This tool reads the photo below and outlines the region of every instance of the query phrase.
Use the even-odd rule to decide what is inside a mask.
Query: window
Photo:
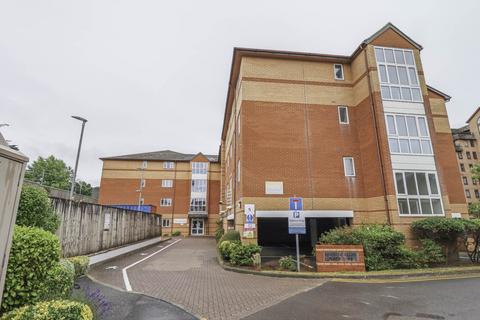
[[[382,99],[387,100],[409,101],[422,102],[422,96],[417,75],[417,72],[414,60],[413,51],[404,49],[389,48],[375,47],[375,53],[381,86]]]
[[[230,176],[229,182],[227,186],[227,191],[226,198],[227,206],[232,206],[232,201],[233,203],[232,196],[232,179]]]
[[[338,109],[339,123],[342,124],[347,124],[349,123],[348,110],[346,106],[339,106]]]
[[[472,152],[473,159],[477,160],[478,159],[477,152]]]
[[[463,176],[462,178],[463,182],[464,185],[468,185],[468,181],[467,177]]]
[[[205,179],[192,179],[191,186],[191,192],[206,192],[207,190],[207,180]]]
[[[170,198],[162,198],[160,202],[160,206],[171,206],[172,204],[172,199]]]
[[[463,153],[460,151],[461,152],[457,152],[458,159],[463,159]]]
[[[334,64],[334,76],[335,80],[344,80],[343,64]]]
[[[463,163],[461,163],[460,166],[460,170],[463,172],[465,172],[465,167]]]
[[[144,205],[144,198],[140,198],[140,202],[139,200],[140,205]]]
[[[400,215],[430,215],[432,214],[439,215],[443,214],[443,209],[441,200],[440,191],[438,186],[436,174],[429,172],[421,172],[395,171],[395,177],[398,203],[398,207]]]
[[[204,198],[192,198],[190,202],[190,211],[193,212],[205,212],[206,210],[206,199]]]
[[[469,190],[465,190],[465,194],[467,198],[471,198],[471,194]]]
[[[394,154],[396,153],[409,154],[425,154],[429,155],[433,154],[426,120],[425,116],[403,115],[386,114],[386,118],[387,130],[389,141],[390,152]]]
[[[283,182],[281,181],[265,181],[265,193],[268,194],[283,194]]]
[[[143,169],[147,168],[148,161],[147,163],[147,161],[143,161],[142,164],[141,168]]]
[[[344,170],[345,176],[355,176],[355,172],[354,159],[351,157],[345,157],[343,158]]]
[[[146,184],[146,180],[145,179],[141,179],[140,186],[141,184],[141,188],[145,188]]]
[[[480,198],[480,194],[478,189],[475,189],[474,192],[475,196],[477,199]]]
[[[170,219],[162,219],[162,227],[170,227]]]
[[[173,180],[169,179],[163,179],[162,182],[162,187],[166,188],[170,188],[173,187]]]
[[[473,140],[469,140],[470,144],[471,147],[475,147],[475,141]]]
[[[241,120],[240,115],[238,115],[237,122],[237,135],[240,135],[241,127]]]
[[[473,178],[472,179],[472,183],[473,185],[477,185],[478,181],[477,179]]]
[[[192,174],[207,174],[208,170],[208,162],[193,162],[191,163],[192,169]]]
[[[241,171],[240,166],[240,160],[238,160],[237,165],[237,182],[241,182],[240,181],[241,176],[240,178]]]
[[[175,163],[173,162],[163,162],[163,168],[166,169],[174,169]]]
[[[467,159],[471,159],[471,154],[468,150],[466,153],[466,155]]]
[[[470,172],[473,168],[473,164],[469,164],[469,166]]]

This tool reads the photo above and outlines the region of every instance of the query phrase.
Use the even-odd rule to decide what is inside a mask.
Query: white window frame
[[[140,201],[139,202],[142,207],[144,204],[144,198],[140,198]]]
[[[374,54],[377,65],[379,82],[380,83],[382,99],[391,101],[414,102],[423,102],[423,96],[422,91],[420,85],[420,81],[418,73],[418,69],[416,65],[414,50],[399,48],[388,47],[374,46]],[[398,71],[398,67],[405,67],[408,83],[408,85],[404,84],[400,84],[400,76]],[[395,72],[398,80],[398,84],[392,83],[390,82],[390,78],[388,70],[388,66],[395,67]],[[397,63],[395,54],[395,50],[402,51],[405,63]],[[386,61],[385,50],[393,50],[394,63]],[[398,87],[400,91],[400,99],[393,99],[392,94],[391,87]],[[404,99],[403,97],[402,88],[408,88],[410,93],[411,99]],[[407,64],[405,52],[410,52],[412,55],[413,65]],[[385,66],[385,70],[386,74],[387,82],[382,82],[382,78],[380,65]],[[417,84],[413,84],[412,79],[410,75],[409,68],[414,68]],[[381,49],[384,57],[383,62],[377,60],[377,49]],[[414,100],[412,92],[412,89],[419,90],[420,100]],[[390,98],[384,96],[383,91],[384,87],[388,89],[390,96]]]
[[[192,179],[191,182],[191,192],[204,193],[208,192],[207,191],[208,185],[208,180],[206,179]]]
[[[148,164],[148,162],[147,161],[143,161],[142,164],[141,168],[144,169],[146,169]]]
[[[389,148],[391,154],[404,155],[427,156],[431,156],[434,154],[433,147],[431,141],[429,127],[427,117],[423,115],[407,114],[403,114],[385,113],[385,127],[387,132]],[[397,120],[397,117],[404,117],[407,132],[407,136],[399,135]],[[418,136],[411,136],[409,130],[407,119],[409,117],[414,117],[417,130]],[[400,144],[400,140],[408,140],[409,152],[401,152]],[[412,140],[418,141],[420,146],[420,153],[416,153],[412,152]],[[424,119],[427,134],[426,136],[421,134],[420,125],[420,118]],[[395,128],[394,127],[395,133],[390,133],[390,129],[388,120],[389,116],[393,117]],[[392,151],[390,139],[397,141],[398,149],[400,151],[396,152]],[[430,149],[430,153],[426,153],[423,149],[422,141],[428,141]]]
[[[191,162],[191,166],[192,174],[206,174],[208,173],[209,163],[207,162]]]
[[[162,217],[162,227],[164,228],[166,228],[170,227],[170,219],[163,219]]]
[[[334,79],[337,80],[345,80],[344,68],[343,64],[333,64]],[[340,66],[341,71],[342,75],[342,77],[341,78],[337,78],[336,69],[337,66]]]
[[[160,201],[160,206],[163,207],[168,207],[172,205],[172,199],[170,198],[162,198]]]
[[[424,217],[441,216],[445,216],[445,210],[443,204],[441,187],[438,178],[437,172],[433,171],[423,170],[393,170],[393,179],[395,186],[397,201],[397,209],[400,217]],[[408,210],[410,213],[410,199],[417,199],[418,201],[420,211],[422,210],[421,205],[421,199],[429,199],[432,211],[432,214],[409,214],[401,213],[400,206],[398,200],[401,199],[407,199]],[[407,185],[405,173],[414,173],[414,179],[418,194],[418,183],[416,173],[424,173],[426,178],[428,191],[429,195],[408,195]],[[396,173],[402,173],[405,192],[404,194],[399,194],[398,189],[396,177]],[[435,176],[438,194],[432,194],[429,180],[428,175],[432,174]],[[437,214],[433,213],[432,199],[436,199],[440,200],[442,214]]]
[[[338,115],[339,123],[342,124],[349,124],[349,116],[348,107],[346,106],[338,106]],[[346,122],[343,122],[341,118],[341,110],[345,110],[346,116]]]
[[[241,127],[241,118],[239,113],[237,121],[237,133],[238,137],[240,135]]]
[[[141,181],[140,185],[141,183],[141,188],[145,188],[146,186],[146,179],[143,179],[142,177]]]
[[[354,177],[356,176],[356,172],[354,158],[352,157],[343,157],[343,159],[344,173],[346,177]],[[346,164],[348,160],[351,160],[352,166],[353,174],[348,174],[347,171],[347,166]]]
[[[206,197],[202,198],[194,198],[190,199],[190,212],[206,212],[207,210],[207,201]]]
[[[173,186],[173,180],[171,179],[162,179],[162,187],[165,188],[172,188]]]
[[[240,176],[241,172],[240,165],[241,164],[240,160],[238,160],[237,165],[237,182],[240,182],[241,180]]]
[[[175,165],[175,163],[171,161],[167,161],[163,162],[163,168],[166,169],[174,169]]]

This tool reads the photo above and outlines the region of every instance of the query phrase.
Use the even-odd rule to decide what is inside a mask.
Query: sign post
[[[291,212],[289,216],[288,221],[289,234],[295,234],[296,240],[296,249],[297,271],[300,272],[300,267],[299,238],[299,234],[306,234],[305,219],[303,212],[303,199],[301,198],[294,197],[290,199],[290,210]]]

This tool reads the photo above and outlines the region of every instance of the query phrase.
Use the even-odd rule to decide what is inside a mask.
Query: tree
[[[46,158],[40,157],[31,164],[29,165],[25,174],[25,179],[33,181],[39,183],[43,185],[57,188],[65,190],[68,190],[70,186],[70,181],[73,171],[63,160],[56,158],[52,155]]]
[[[30,227],[38,227],[50,232],[55,233],[60,223],[59,217],[54,213],[47,191],[43,188],[24,184],[22,188],[19,204],[17,215],[16,224],[18,225]]]
[[[75,185],[75,193],[84,195],[89,196],[93,195],[92,194],[92,187],[89,183],[79,180],[78,180]]]

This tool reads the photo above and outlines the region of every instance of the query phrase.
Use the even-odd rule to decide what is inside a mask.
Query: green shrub
[[[53,300],[37,303],[37,304],[25,306],[14,310],[3,315],[0,319],[3,320],[93,320],[93,315],[91,309],[85,304],[73,301],[63,300]]]
[[[166,233],[162,235],[164,236],[162,237],[168,237],[171,235],[167,233]]]
[[[220,238],[219,243],[221,243],[224,241],[241,241],[240,235],[239,231],[233,230],[229,230]]]
[[[219,218],[216,222],[215,238],[217,243],[218,243],[224,234],[225,232],[223,226],[223,221],[220,219]]]
[[[75,278],[77,278],[81,276],[86,274],[89,266],[89,257],[85,256],[75,256],[77,257],[73,257],[66,259],[73,263],[73,264],[75,272]]]
[[[181,234],[182,233],[178,230],[172,232],[172,236],[177,237],[175,236],[180,236]]]
[[[280,258],[279,263],[280,268],[284,270],[295,271],[297,270],[297,266],[295,260],[290,256],[287,256]]]
[[[17,215],[16,224],[24,226],[38,227],[53,233],[57,230],[60,223],[58,216],[54,212],[47,192],[45,189],[28,185],[24,185],[22,189],[19,204]]]
[[[32,227],[15,226],[9,261],[7,270],[1,310],[2,312],[9,311],[17,307],[37,302],[44,296],[49,272],[51,272],[58,264],[60,257],[60,243],[58,238],[51,233],[41,229]]]
[[[319,239],[321,243],[330,244],[362,244],[364,248],[365,258],[365,263],[367,270],[380,270],[397,268],[397,261],[406,255],[404,246],[405,238],[403,234],[388,226],[382,225],[365,225],[356,228],[344,227],[334,229],[323,234]],[[406,257],[407,261],[411,257]]]
[[[241,245],[240,242],[234,241],[229,241],[228,240],[221,242],[219,245],[219,251],[222,257],[225,261],[229,261],[231,253],[234,248],[235,247]]]
[[[465,226],[465,220],[459,219],[454,219],[442,217],[432,217],[420,220],[419,220],[412,223],[411,227],[413,231],[418,237],[420,239],[429,239],[433,240],[444,247],[446,259],[451,262],[458,260],[458,250],[457,241],[460,235],[464,234],[466,229]]]
[[[229,258],[232,265],[250,266],[254,264],[253,254],[260,253],[261,249],[258,245],[254,244],[243,245],[234,243],[235,244],[231,245]]]
[[[446,262],[445,261],[445,257],[443,253],[442,247],[434,241],[430,239],[422,239],[420,241],[422,245],[419,251],[419,258],[422,263],[426,266],[430,266]]]
[[[41,300],[64,299],[69,297],[73,288],[75,275],[75,271],[74,264],[66,259],[63,259],[48,272],[47,277],[44,283],[44,292],[41,297]]]

